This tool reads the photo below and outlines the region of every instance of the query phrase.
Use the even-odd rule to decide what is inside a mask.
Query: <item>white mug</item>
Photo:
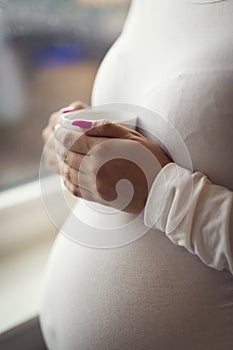
[[[87,108],[89,109],[80,110],[67,113],[62,116],[62,126],[66,128],[78,131],[82,131],[85,129],[89,129],[96,126],[101,124],[107,121],[120,124],[134,130],[136,129],[137,117],[134,113],[126,111],[127,112],[108,109],[97,109]],[[83,127],[80,127],[74,124],[81,121],[83,122]]]

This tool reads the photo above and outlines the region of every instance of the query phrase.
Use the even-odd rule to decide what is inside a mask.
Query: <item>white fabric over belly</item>
[[[219,272],[210,269],[195,257],[181,248],[174,245],[162,234],[158,231],[152,231],[146,236],[130,245],[112,250],[97,250],[76,245],[61,235],[57,239],[50,258],[45,286],[46,290],[46,296],[43,301],[41,313],[41,319],[42,329],[50,349],[57,350],[69,349],[96,350],[143,349],[176,350],[206,350],[211,343],[211,350],[229,349],[233,342],[232,323],[233,305],[232,301],[233,289],[232,276],[226,272]]]

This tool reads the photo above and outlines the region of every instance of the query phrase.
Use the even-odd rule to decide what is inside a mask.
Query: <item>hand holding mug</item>
[[[161,168],[171,161],[161,148],[151,142],[141,134],[122,125],[112,123],[107,120],[100,125],[92,127],[88,130],[81,133],[77,131],[68,129],[62,126],[56,129],[55,136],[54,146],[60,161],[60,171],[63,176],[64,183],[68,190],[74,195],[85,199],[103,204],[109,203],[115,200],[117,196],[116,185],[121,179],[127,179],[132,185],[134,190],[132,200],[122,211],[136,214],[141,212],[145,205],[149,191],[147,177],[139,166],[129,159],[113,156],[112,159],[104,164],[99,169],[99,165],[106,154],[110,155],[115,153],[115,143],[107,142],[106,141],[117,139],[118,143],[119,154],[134,154],[138,152],[138,144],[145,150],[144,162],[148,161],[148,151],[154,156],[154,160]],[[158,167],[154,166],[154,179],[158,172]],[[143,152],[139,157],[143,158]],[[84,166],[81,165],[85,159]],[[154,164],[150,164],[152,169]]]
[[[86,103],[79,101],[75,101],[77,102],[73,102],[68,106],[52,114],[49,119],[48,124],[43,130],[42,133],[42,137],[45,148],[45,164],[48,169],[53,172],[58,173],[59,171],[58,167],[58,163],[56,153],[54,147],[54,133],[56,126],[61,124],[61,116],[72,111],[76,111],[87,108],[89,106],[85,104]]]

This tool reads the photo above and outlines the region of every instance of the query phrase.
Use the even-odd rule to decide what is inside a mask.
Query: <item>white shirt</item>
[[[170,164],[157,176],[149,194],[145,212],[145,224],[153,226],[145,236],[133,243],[117,249],[105,250],[91,249],[74,243],[60,233],[53,248],[49,261],[41,310],[41,325],[44,336],[50,350],[101,350],[105,349],[112,350],[171,350],[227,350],[233,347],[233,288],[232,275],[227,272],[215,270],[226,268],[232,271],[232,215],[233,165],[232,161],[233,93],[233,47],[232,43],[233,23],[233,1],[229,0],[209,4],[204,1],[162,0],[135,0],[132,4],[122,34],[110,50],[99,69],[93,91],[93,105],[115,102],[124,102],[140,105],[154,110],[170,121],[182,137],[192,157],[194,173],[187,169],[176,149],[175,138],[165,128],[161,131],[166,148],[171,149],[176,165]],[[176,222],[176,218],[186,205],[185,189],[191,178],[194,185],[189,209],[181,222]],[[167,181],[165,209],[157,222],[157,204],[164,189],[162,179],[164,173]],[[156,121],[140,120],[141,126],[157,134]],[[176,181],[176,168],[179,172],[181,181]],[[185,246],[192,254],[176,244]]]
[[[153,186],[146,206],[145,221],[148,226],[153,225],[163,231],[175,243],[186,247],[189,251],[198,255],[207,264],[218,269],[228,268],[233,274],[233,220],[232,216],[233,190],[233,30],[233,3],[230,1],[208,4],[204,1],[192,1],[194,4],[180,0],[175,2],[166,0],[162,2],[156,1],[134,1],[122,34],[108,54],[100,69],[96,79],[93,94],[93,103],[124,102],[145,106],[159,113],[171,123],[181,136],[187,147],[193,163],[194,174],[173,164],[166,167],[163,171],[168,181],[166,202],[159,222],[154,223],[158,215],[158,198],[163,199],[162,183],[156,180]],[[171,149],[175,163],[184,166],[178,154],[180,149],[166,124],[160,132],[167,149]],[[184,219],[179,226],[173,224],[182,209],[188,205],[190,198],[185,198],[182,189],[188,181],[193,181],[193,195]],[[156,120],[153,122],[152,133],[158,133]],[[182,183],[177,184],[177,168],[182,178]],[[139,125],[147,129],[147,122],[142,120]]]

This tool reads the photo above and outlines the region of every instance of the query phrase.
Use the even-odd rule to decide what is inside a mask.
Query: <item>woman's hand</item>
[[[85,103],[78,101],[74,102],[73,102],[68,106],[54,113],[49,117],[49,121],[47,126],[43,129],[42,133],[42,137],[45,148],[45,166],[51,171],[57,173],[59,172],[58,165],[58,163],[56,153],[54,147],[54,134],[55,128],[56,126],[61,124],[61,115],[70,111],[78,110],[83,109],[89,107]]]
[[[120,209],[124,211],[137,214],[143,210],[148,196],[148,178],[139,163],[148,163],[147,167],[152,173],[152,181],[154,179],[161,168],[170,162],[170,160],[163,150],[140,134],[123,126],[107,122],[82,133],[60,127],[55,131],[55,148],[60,159],[60,171],[63,175],[64,183],[68,190],[76,196],[84,198],[88,200],[105,204],[116,200],[118,195],[116,189],[116,185],[120,179],[128,179],[133,186],[133,194],[125,207]],[[123,190],[123,198],[128,192]],[[107,142],[105,141],[117,140],[117,142]]]

